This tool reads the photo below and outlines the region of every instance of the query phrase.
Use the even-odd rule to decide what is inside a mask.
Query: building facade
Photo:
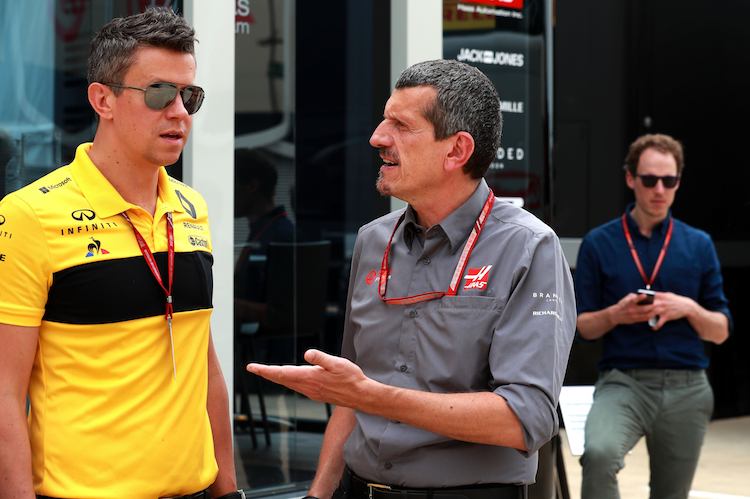
[[[234,406],[237,473],[241,487],[258,495],[297,494],[311,481],[330,408],[265,383],[243,372],[246,361],[299,362],[305,349],[312,346],[338,353],[344,313],[349,261],[358,227],[402,204],[379,196],[373,188],[381,160],[368,142],[399,72],[415,62],[447,56],[477,65],[499,85],[507,129],[488,179],[498,194],[522,205],[553,226],[561,237],[573,268],[578,242],[588,230],[619,215],[629,199],[620,168],[628,143],[645,131],[667,132],[684,141],[688,166],[674,215],[712,234],[716,242],[735,319],[735,337],[711,352],[718,418],[750,414],[750,371],[743,359],[750,351],[740,308],[748,294],[750,227],[748,217],[742,133],[748,128],[735,120],[750,106],[733,68],[750,52],[750,37],[738,22],[750,13],[745,2],[732,2],[703,19],[707,9],[697,2],[564,0],[329,0],[322,2],[271,0],[46,0],[0,3],[0,138],[0,195],[13,191],[72,159],[77,144],[93,139],[96,120],[86,98],[86,64],[91,36],[110,19],[162,5],[183,13],[197,31],[197,84],[206,89],[206,101],[194,119],[191,137],[180,161],[168,167],[169,173],[199,190],[209,205],[215,261],[212,330]],[[575,346],[569,370],[570,383],[592,383],[596,346]],[[257,168],[273,171],[276,179],[270,205],[253,199],[256,179],[242,180]],[[237,299],[263,311],[260,318],[235,312]],[[234,163],[236,149],[247,150],[246,161]],[[287,230],[272,228],[285,218]],[[242,212],[236,200],[248,200]]]

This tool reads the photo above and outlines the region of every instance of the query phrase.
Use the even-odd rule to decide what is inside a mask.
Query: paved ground
[[[750,499],[750,417],[715,420],[711,422],[689,498],[724,499]],[[618,475],[620,485],[621,499],[648,499],[649,466],[648,457],[644,438],[625,459],[626,466]],[[581,467],[577,457],[571,454],[564,431],[561,430],[565,463],[571,499],[580,499]]]

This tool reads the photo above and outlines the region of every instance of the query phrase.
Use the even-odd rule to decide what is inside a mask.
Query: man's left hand
[[[687,317],[694,312],[698,304],[690,298],[670,292],[656,292],[654,302],[654,311],[659,321],[651,328],[655,331],[659,330],[667,321],[675,320]]]
[[[653,307],[659,319],[652,329],[657,331],[668,321],[686,318],[691,326],[702,340],[720,344],[724,342],[729,336],[729,325],[727,316],[720,312],[707,310],[691,298],[675,294],[671,292],[656,292]]]

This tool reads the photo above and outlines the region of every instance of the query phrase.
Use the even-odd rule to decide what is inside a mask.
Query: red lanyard
[[[173,303],[172,290],[174,271],[175,248],[174,239],[174,229],[171,211],[167,213],[168,268],[168,287],[165,287],[158,267],[156,261],[145,240],[139,232],[125,211],[120,213],[132,226],[139,247],[150,269],[156,280],[164,292],[166,299],[166,312],[165,314],[169,330],[173,365],[173,371],[176,379],[176,364],[174,350],[174,343],[172,331]]]
[[[623,214],[622,219],[623,228],[629,247],[635,263],[646,285],[646,289],[650,289],[661,266],[671,239],[673,228],[673,219],[670,218],[670,221],[663,245],[652,273],[650,280],[648,280],[633,243],[631,235],[628,227],[625,214]]]
[[[451,296],[456,294],[459,282],[468,262],[471,253],[478,237],[481,232],[495,200],[494,193],[490,190],[488,198],[479,216],[474,225],[461,254],[447,292],[438,291],[400,298],[385,298],[389,270],[388,265],[388,257],[392,241],[396,231],[405,218],[405,213],[401,215],[394,229],[384,254],[380,273],[379,292],[381,299],[386,303],[392,305],[408,305],[441,298],[446,295]]]

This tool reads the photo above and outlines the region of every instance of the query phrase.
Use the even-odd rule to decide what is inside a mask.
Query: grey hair
[[[178,52],[191,54],[194,58],[195,31],[184,18],[167,7],[149,9],[142,13],[120,18],[115,18],[103,27],[92,40],[88,65],[88,83],[113,83],[122,84],[125,76],[135,60],[137,49],[144,47],[164,48]],[[112,88],[113,92],[117,95],[123,90],[119,88]]]
[[[463,171],[475,179],[483,177],[486,173],[495,156],[500,143],[502,131],[502,117],[500,109],[500,99],[493,83],[477,68],[455,60],[446,60],[442,59],[417,63],[402,72],[395,85],[395,89],[400,89],[421,86],[431,86],[437,90],[437,96],[433,104],[422,111],[425,118],[434,126],[435,140],[442,140],[460,131],[465,131],[473,137],[475,144],[475,149],[471,157],[463,167]]]

